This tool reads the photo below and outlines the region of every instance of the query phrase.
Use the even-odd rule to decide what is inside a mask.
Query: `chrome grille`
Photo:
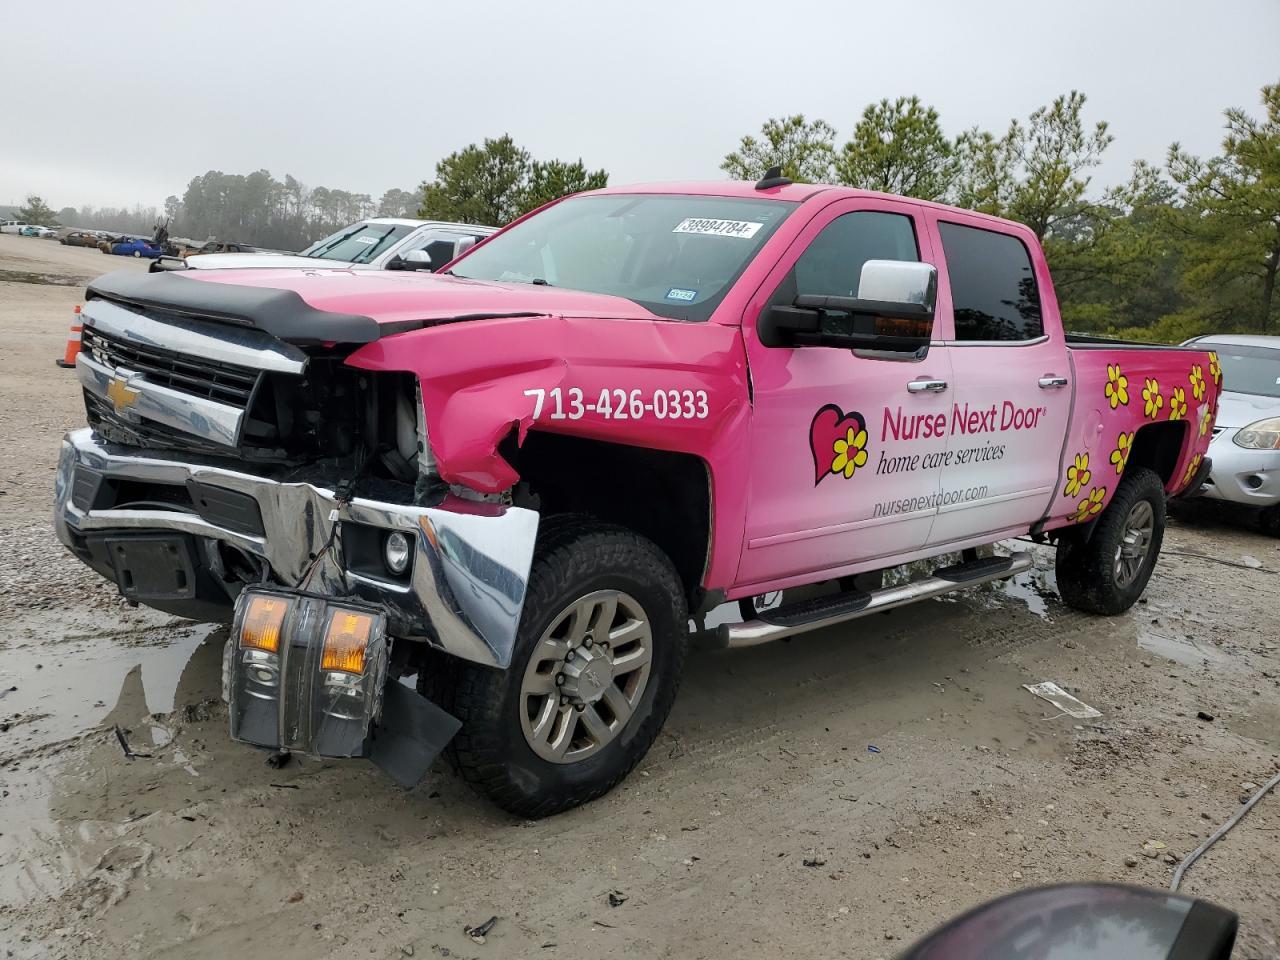
[[[256,369],[179,353],[157,346],[145,345],[123,340],[86,325],[81,334],[82,350],[103,364],[143,374],[147,381],[195,396],[233,405],[246,409],[262,372]]]
[[[176,448],[213,455],[226,454],[228,449],[201,439],[192,434],[139,418],[130,418],[117,413],[110,402],[85,390],[84,396],[88,421],[91,427],[106,439],[116,443],[152,448]]]

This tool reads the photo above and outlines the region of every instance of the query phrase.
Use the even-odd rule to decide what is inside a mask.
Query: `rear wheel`
[[[451,698],[453,711],[464,724],[451,749],[459,769],[471,785],[507,811],[525,817],[549,816],[601,796],[624,778],[647,752],[669,712],[682,674],[688,631],[683,588],[669,559],[651,542],[622,528],[552,520],[538,543],[511,667],[503,671],[461,664]]]
[[[1280,504],[1266,508],[1259,512],[1258,519],[1259,526],[1261,531],[1266,534],[1275,537],[1280,537]]]
[[[1074,608],[1097,614],[1114,615],[1129,609],[1144,591],[1159,554],[1165,526],[1165,491],[1159,476],[1149,469],[1136,469],[1122,480],[1112,501],[1100,517],[1089,540],[1068,536],[1058,541],[1056,571],[1059,591],[1064,601]]]

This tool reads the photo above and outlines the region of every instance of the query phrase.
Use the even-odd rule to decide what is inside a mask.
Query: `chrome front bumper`
[[[274,580],[289,587],[299,582],[315,554],[323,554],[307,584],[309,590],[335,596],[355,596],[386,611],[391,636],[427,642],[463,659],[503,668],[510,664],[525,595],[539,518],[534,510],[451,499],[440,506],[427,508],[356,498],[340,506],[332,490],[305,483],[284,483],[187,458],[106,443],[87,428],[64,437],[55,486],[55,529],[60,540],[79,554],[85,537],[110,532],[126,534],[169,533],[189,535],[206,545],[222,542],[266,563]],[[96,509],[72,499],[77,469],[101,474],[105,479],[184,486],[189,480],[252,497],[261,512],[263,534],[249,534],[210,522],[192,509]],[[406,534],[415,546],[409,581],[400,583],[341,568],[339,550],[323,551],[334,523],[357,523]]]

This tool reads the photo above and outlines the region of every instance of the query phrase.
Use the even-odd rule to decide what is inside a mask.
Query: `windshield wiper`
[[[545,279],[540,277],[536,277],[529,280],[529,284],[549,287],[554,286]]]

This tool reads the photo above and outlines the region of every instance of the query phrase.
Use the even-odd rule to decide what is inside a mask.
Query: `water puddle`
[[[1154,631],[1148,628],[1138,628],[1138,646],[1148,652],[1186,666],[1220,668],[1232,666],[1232,657],[1228,652],[1207,641],[1198,641],[1189,637],[1171,637]]]
[[[1056,581],[1052,570],[1032,569],[1007,580],[998,582],[998,590],[1003,596],[1025,605],[1030,612],[1045,622],[1052,622],[1049,610],[1050,601],[1057,602],[1059,598],[1055,586]]]
[[[174,732],[165,717],[177,708],[208,697],[217,685],[216,671],[225,630],[215,625],[195,624],[149,611],[107,608],[28,612],[22,616],[11,645],[0,649],[0,742],[0,776],[6,788],[0,796],[0,905],[59,895],[94,870],[95,858],[127,831],[132,801],[114,802],[114,792],[139,797],[137,784],[122,788],[120,764],[174,765],[192,779],[201,776],[185,752],[174,744]],[[110,732],[115,723],[138,760],[128,760]]]
[[[28,751],[76,736],[99,725],[116,706],[127,674],[140,668],[143,695],[137,714],[166,714],[174,709],[175,693],[184,667],[215,627],[149,614],[123,628],[119,617],[106,610],[86,616],[67,617],[64,612],[35,611],[23,618],[24,633],[39,635],[41,642],[0,647],[0,688],[7,692],[0,704],[0,727],[3,731],[5,752],[14,749]]]

